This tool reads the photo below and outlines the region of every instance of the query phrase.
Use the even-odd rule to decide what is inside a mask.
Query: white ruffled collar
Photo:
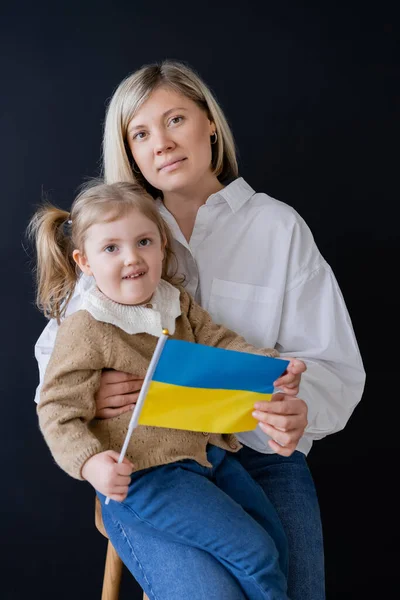
[[[89,312],[96,320],[115,325],[129,334],[146,333],[159,337],[165,327],[172,335],[175,331],[175,319],[181,315],[180,294],[178,289],[164,280],[160,280],[151,300],[145,305],[125,305],[117,303],[107,297],[94,285],[82,293],[82,302],[80,308]]]

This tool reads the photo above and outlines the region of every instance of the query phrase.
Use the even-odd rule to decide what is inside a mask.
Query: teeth
[[[122,279],[131,279],[136,278],[144,274],[142,271],[141,273],[136,274],[136,275],[126,276]]]

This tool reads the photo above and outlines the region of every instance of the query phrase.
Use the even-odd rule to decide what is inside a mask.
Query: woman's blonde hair
[[[48,203],[43,204],[32,217],[28,226],[28,235],[35,242],[37,259],[36,268],[36,279],[37,289],[36,302],[39,309],[49,318],[55,318],[59,323],[65,312],[81,273],[73,258],[73,251],[78,248],[83,254],[87,230],[98,221],[109,222],[119,219],[133,209],[137,209],[157,226],[161,240],[165,244],[162,277],[173,284],[180,283],[182,278],[176,278],[177,261],[172,249],[172,237],[168,227],[162,218],[150,195],[137,183],[122,182],[107,184],[95,180],[83,186],[73,203],[70,213]]]
[[[183,95],[196,103],[216,126],[217,140],[212,146],[212,167],[214,173],[222,183],[231,181],[239,175],[233,136],[223,112],[209,88],[195,71],[183,63],[176,61],[166,60],[162,62],[146,65],[125,78],[116,89],[107,107],[104,129],[103,144],[103,175],[106,182],[111,183],[118,181],[138,181],[154,198],[163,194],[151,186],[141,174],[136,174],[133,170],[133,158],[127,142],[127,130],[131,120],[142,105],[157,87],[166,86]]]

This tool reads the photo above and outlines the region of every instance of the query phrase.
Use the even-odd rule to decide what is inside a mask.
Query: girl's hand
[[[144,380],[131,374],[125,373],[118,371],[111,370],[102,372],[100,383],[100,387],[95,397],[96,403],[96,418],[103,419],[118,416],[132,409],[135,405]]]
[[[268,443],[275,452],[283,456],[290,456],[295,450],[300,439],[303,435],[308,422],[307,417],[308,407],[304,401],[296,397],[281,393],[274,393],[270,402],[257,402],[254,406],[256,410],[252,414],[259,422],[261,429],[272,438]]]
[[[301,360],[293,358],[289,358],[285,360],[290,360],[290,363],[287,368],[283,375],[274,382],[274,387],[277,388],[285,394],[289,396],[297,396],[299,392],[299,387],[301,379],[301,374],[307,370],[306,364]]]
[[[112,450],[108,450],[95,455],[88,459],[83,466],[82,471],[82,477],[86,480],[99,492],[111,499],[121,502],[126,498],[130,482],[130,476],[133,470],[133,464],[125,457],[121,463],[118,464],[119,454]]]

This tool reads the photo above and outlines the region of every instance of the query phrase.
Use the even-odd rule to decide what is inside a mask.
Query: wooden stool
[[[96,527],[101,534],[108,539],[108,543],[103,581],[102,593],[101,600],[119,600],[119,595],[122,573],[123,563],[117,553],[108,537],[103,523],[101,511],[101,505],[99,500],[96,495],[95,508],[95,523]],[[143,600],[149,600],[146,594],[143,592]]]

